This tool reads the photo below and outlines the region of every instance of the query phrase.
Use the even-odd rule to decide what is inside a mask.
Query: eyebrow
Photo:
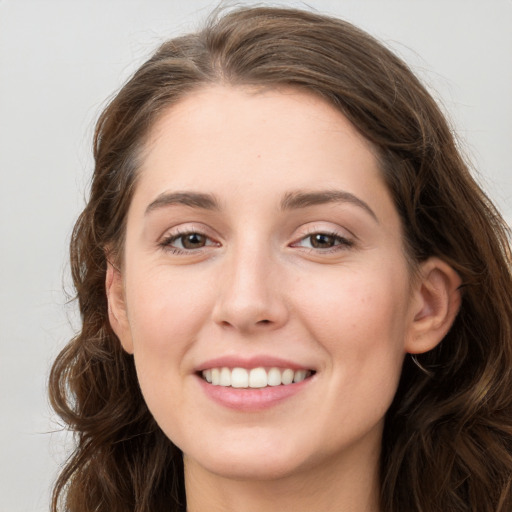
[[[148,205],[145,211],[146,215],[155,210],[161,208],[174,205],[181,205],[208,210],[220,210],[220,206],[216,197],[210,194],[191,192],[164,192]]]
[[[329,190],[310,192],[300,191],[290,192],[285,195],[281,203],[281,210],[287,210],[305,208],[312,206],[334,203],[349,203],[359,207],[366,211],[379,224],[378,217],[368,204],[350,192],[339,190]]]
[[[361,208],[371,215],[374,220],[379,223],[377,216],[368,204],[353,194],[346,191],[336,190],[331,190],[308,192],[300,190],[286,193],[281,202],[281,210],[289,210],[305,208],[318,205],[333,203],[351,203]],[[214,195],[210,194],[194,192],[164,192],[148,205],[145,212],[146,215],[157,209],[174,205],[183,205],[191,207],[217,211],[221,210],[219,201]]]

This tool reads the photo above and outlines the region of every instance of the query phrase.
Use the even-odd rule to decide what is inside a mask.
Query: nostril
[[[262,320],[261,320],[256,323],[260,324],[267,324],[271,323],[271,321],[266,319]]]

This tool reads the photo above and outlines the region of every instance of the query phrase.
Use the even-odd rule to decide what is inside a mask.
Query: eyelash
[[[296,247],[308,252],[325,254],[329,254],[349,249],[354,246],[354,241],[348,239],[335,231],[317,230],[312,230],[304,235],[297,241],[289,245],[292,247]],[[189,230],[187,231],[179,231],[164,238],[159,244],[161,248],[174,254],[180,255],[187,254],[199,254],[208,247],[221,245],[217,242],[213,241],[210,237],[200,230]],[[316,235],[320,235],[332,238],[334,242],[333,246],[326,248],[305,247],[300,245],[300,243],[311,238]],[[171,244],[181,239],[182,247],[184,238],[191,235],[197,235],[205,238],[206,242],[203,246],[196,248],[190,248],[190,249],[175,247]]]
[[[179,230],[175,233],[165,237],[158,245],[165,250],[170,252],[173,254],[192,254],[190,253],[198,254],[207,247],[218,245],[220,245],[216,242],[210,243],[207,242],[212,242],[212,239],[204,233],[199,230],[178,231]],[[183,239],[191,235],[198,235],[205,238],[207,240],[205,245],[195,249],[190,249],[175,247],[171,245],[173,243],[182,238],[182,246],[183,244]]]
[[[305,251],[324,254],[329,254],[349,249],[354,246],[354,241],[348,239],[335,231],[317,230],[312,230],[300,238],[298,241],[290,245],[293,247],[300,247]],[[310,239],[316,235],[320,235],[334,238],[334,246],[326,248],[304,247],[299,245],[299,243],[309,238]]]

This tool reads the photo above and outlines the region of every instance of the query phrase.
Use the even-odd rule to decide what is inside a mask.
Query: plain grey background
[[[68,304],[62,285],[68,284],[67,247],[73,222],[82,207],[92,166],[90,149],[94,122],[106,100],[163,39],[198,28],[216,2],[205,0],[174,1],[170,0],[0,0],[0,455],[0,512],[48,511],[49,490],[72,439],[59,431],[59,423],[49,410],[46,393],[49,366],[78,324],[73,304]],[[512,0],[309,0],[309,7],[350,20],[379,38],[408,61],[442,103],[460,137],[463,148],[480,172],[480,181],[510,221],[512,217]],[[281,1],[280,5],[305,6],[301,2]]]

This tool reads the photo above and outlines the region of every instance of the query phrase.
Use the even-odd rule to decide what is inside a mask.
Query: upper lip
[[[197,372],[213,368],[219,368],[223,367],[232,368],[240,368],[251,369],[260,367],[273,368],[271,367],[299,370],[315,370],[310,366],[304,365],[296,362],[281,358],[267,355],[261,355],[245,358],[233,355],[231,356],[223,356],[207,360],[198,365],[196,369]]]

